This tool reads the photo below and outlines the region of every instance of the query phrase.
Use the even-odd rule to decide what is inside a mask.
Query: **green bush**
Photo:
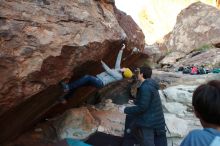
[[[213,46],[212,44],[205,44],[195,49],[197,51],[202,51],[203,52],[209,50],[209,49],[214,47]]]

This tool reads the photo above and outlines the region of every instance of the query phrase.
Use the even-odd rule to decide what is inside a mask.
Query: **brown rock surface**
[[[216,0],[217,6],[219,9],[220,7],[220,0]]]
[[[0,82],[0,129],[2,129],[0,136],[0,143],[5,140],[13,137],[12,134],[17,135],[37,121],[55,102],[57,97],[61,96],[61,91],[57,85],[58,82],[65,78],[70,78],[75,79],[86,74],[95,74],[101,72],[101,68],[99,61],[102,59],[111,66],[122,43],[125,39],[127,46],[124,59],[130,59],[125,64],[130,65],[138,56],[132,58],[129,51],[134,46],[138,46],[142,51],[144,44],[144,35],[134,22],[130,19],[126,21],[119,22],[115,14],[117,11],[114,5],[114,1],[104,0],[100,1],[90,0],[86,0],[72,1],[68,0],[58,1],[50,0],[52,1],[43,0],[33,1],[21,0],[10,1],[2,0],[0,6],[0,73],[1,77]],[[79,105],[82,99],[89,94],[91,90],[80,90],[84,92],[76,93],[77,99],[73,101],[74,105]],[[120,20],[127,20],[129,17],[122,13],[120,13]],[[12,123],[10,128],[7,123],[8,121]],[[15,115],[19,122],[13,120]],[[128,34],[130,30],[133,35]],[[130,25],[125,25],[128,21]]]
[[[132,16],[127,15],[123,12],[117,9],[114,9],[116,14],[116,17],[118,21],[120,26],[122,27],[125,32],[127,36],[127,39],[129,46],[133,47],[131,48],[136,47],[140,49],[143,49],[145,44],[144,37],[144,36],[141,29],[138,26],[133,20],[131,17]]]
[[[99,125],[98,130],[105,133],[117,136],[123,136],[125,120],[125,114],[119,113],[120,112],[116,110],[114,111],[100,110],[90,109],[90,111],[94,118],[98,121],[99,121]]]
[[[72,108],[56,118],[50,119],[46,122],[40,123],[33,129],[24,134],[14,141],[10,142],[7,146],[12,146],[16,145],[29,146],[31,145],[36,146],[49,146],[53,145],[58,141],[65,138],[71,138],[85,140],[95,132],[98,131],[108,134],[119,136],[123,135],[124,128],[125,114],[120,113],[118,110],[118,105],[112,103],[108,101],[101,103],[104,106],[100,106],[92,107],[91,106],[76,108]]]
[[[45,88],[45,86],[55,84],[62,79],[72,75],[72,70],[77,67],[88,61],[95,61],[104,57],[106,54],[110,44],[104,41],[112,42],[121,41],[126,35],[119,25],[117,19],[115,19],[112,5],[106,6],[100,2],[90,0],[88,1],[81,1],[75,2],[66,0],[61,3],[53,2],[51,1],[49,5],[45,5],[43,1],[14,1],[12,2],[2,1],[0,7],[1,11],[0,15],[2,24],[0,29],[1,35],[1,70],[7,73],[0,83],[2,99],[10,101],[9,107],[19,101],[24,100],[24,98]]]

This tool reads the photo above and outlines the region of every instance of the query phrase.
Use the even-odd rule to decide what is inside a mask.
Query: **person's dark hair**
[[[143,77],[144,79],[151,78],[152,72],[152,71],[151,67],[147,66],[143,66],[145,67],[140,67],[140,73],[143,73]]]
[[[220,80],[211,80],[213,81],[209,81],[207,84],[203,84],[196,88],[196,89],[193,94],[192,100],[192,104],[195,110],[199,115],[202,120],[206,122],[211,124],[220,125],[220,86]]]

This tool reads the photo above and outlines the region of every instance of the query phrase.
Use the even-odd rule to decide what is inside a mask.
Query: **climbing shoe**
[[[62,82],[60,83],[62,87],[64,92],[68,92],[69,91],[69,87],[68,84],[64,83],[66,82]]]

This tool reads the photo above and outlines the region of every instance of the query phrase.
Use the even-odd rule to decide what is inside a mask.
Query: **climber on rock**
[[[68,92],[65,96],[61,98],[61,102],[65,104],[65,100],[72,96],[73,91],[78,88],[84,86],[90,85],[95,87],[97,88],[101,88],[113,82],[115,82],[123,79],[124,78],[131,78],[133,75],[132,71],[128,68],[121,68],[121,61],[124,48],[125,50],[125,46],[123,43],[123,46],[119,52],[116,59],[115,68],[112,69],[107,66],[103,61],[101,61],[102,67],[103,67],[105,71],[95,76],[90,75],[86,75],[79,79],[75,81],[67,83],[63,82],[61,82],[62,87],[64,91],[64,92]]]

